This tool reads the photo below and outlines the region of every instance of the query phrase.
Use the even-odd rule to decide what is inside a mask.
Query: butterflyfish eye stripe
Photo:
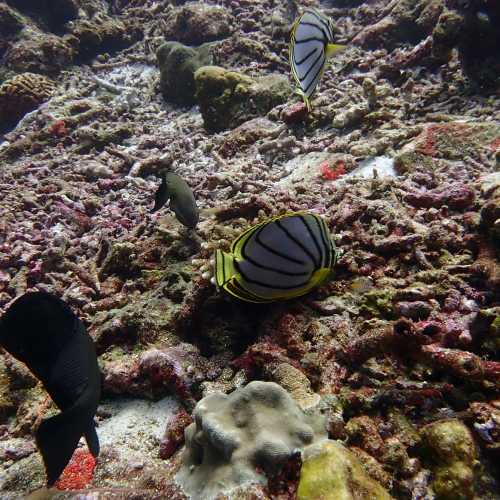
[[[285,228],[279,220],[276,221],[277,227],[279,227],[288,237],[288,238],[292,241],[304,251],[310,258],[313,264],[318,268],[318,264],[316,260],[310,251],[299,241]]]
[[[299,218],[304,225],[311,238],[312,239],[318,253],[319,257],[319,264],[317,264],[317,267],[321,267],[321,266],[323,262],[323,252],[312,230],[306,220],[304,216],[299,216]]]

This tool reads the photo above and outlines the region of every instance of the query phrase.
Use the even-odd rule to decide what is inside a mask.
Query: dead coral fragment
[[[265,483],[266,479],[258,470],[264,471],[268,475],[277,474],[286,463],[299,451],[316,440],[327,438],[321,417],[306,416],[286,391],[276,383],[255,381],[229,395],[219,394],[212,394],[202,399],[197,405],[194,411],[194,423],[186,429],[186,450],[184,456],[184,464],[176,477],[193,500],[214,498],[223,491],[229,490],[247,482]]]
[[[56,88],[55,83],[47,77],[38,74],[30,73],[23,73],[12,78],[4,82],[0,87],[0,123],[8,127],[14,125],[27,113],[35,109],[49,98],[54,92]]]

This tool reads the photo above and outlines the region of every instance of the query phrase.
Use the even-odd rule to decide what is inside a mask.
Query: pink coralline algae
[[[161,459],[169,459],[175,452],[184,442],[184,429],[194,421],[189,414],[184,410],[180,410],[173,418],[172,421],[168,424],[162,440],[160,443],[160,447],[159,454]]]
[[[306,105],[302,102],[299,102],[284,108],[281,114],[281,117],[285,123],[289,124],[295,124],[304,121],[308,113]]]
[[[453,184],[426,191],[415,191],[407,194],[403,199],[409,204],[418,208],[430,208],[432,207],[439,208],[444,205],[446,205],[453,209],[460,210],[468,208],[474,203],[475,196],[473,190],[468,186],[458,183]]]
[[[470,352],[461,350],[444,348],[434,344],[422,346],[421,351],[423,358],[435,365],[449,372],[454,375],[468,380],[480,382],[486,380],[493,382],[498,388],[500,385],[500,362],[490,361],[485,361],[478,356]]]

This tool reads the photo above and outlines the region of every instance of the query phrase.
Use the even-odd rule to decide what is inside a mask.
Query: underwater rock
[[[403,147],[395,157],[395,169],[398,174],[437,170],[438,166],[435,160],[440,159],[456,161],[463,161],[467,157],[475,157],[479,150],[491,150],[492,143],[500,137],[500,127],[497,123],[489,122],[466,123],[450,121],[446,123],[428,123],[419,135]]]
[[[56,86],[54,82],[48,78],[42,75],[31,73],[23,73],[12,78],[4,82],[0,87],[0,129],[13,126],[27,113],[35,109],[49,98],[55,92]]]
[[[33,72],[54,75],[73,62],[75,55],[75,51],[70,42],[67,38],[63,38],[34,29],[29,32],[30,35],[11,43],[4,56],[4,63],[7,68],[18,73],[27,72]]]
[[[386,10],[382,19],[376,23],[368,26],[354,37],[353,43],[372,48],[378,47],[382,44],[385,48],[393,47],[399,42],[403,41],[408,42],[417,43],[427,36],[435,25],[443,9],[444,5],[443,0],[404,0],[397,2],[390,2],[388,7],[389,11]]]
[[[444,205],[446,205],[453,209],[458,210],[464,209],[473,205],[475,197],[474,192],[469,186],[459,183],[449,184],[431,190],[417,191],[407,194],[403,199],[413,206],[419,208],[428,208],[432,207],[439,208]]]
[[[157,55],[158,65],[160,69],[160,86],[163,97],[166,101],[186,105],[191,105],[195,103],[195,89],[194,74],[196,70],[203,66],[212,64],[212,56],[210,52],[211,45],[205,44],[197,48],[188,47],[178,42],[166,42],[158,48]]]
[[[20,11],[32,17],[42,20],[50,29],[55,31],[67,22],[78,17],[79,4],[79,0],[47,0],[34,2],[23,0],[9,0],[9,3]]]
[[[337,114],[333,120],[332,125],[336,128],[342,128],[351,127],[355,125],[361,121],[365,115],[369,113],[369,106],[365,103],[360,104],[352,106],[345,111]]]
[[[116,243],[109,248],[108,252],[103,261],[99,272],[99,276],[101,281],[111,275],[116,275],[126,277],[134,275],[138,272],[138,267],[135,261],[135,246],[131,243],[126,242],[124,243]]]
[[[473,426],[477,436],[479,436],[482,446],[493,451],[500,448],[500,400],[494,400],[490,404],[483,402],[474,402],[470,404],[470,410],[472,413],[474,422]]]
[[[481,210],[481,222],[482,226],[486,228],[498,242],[500,239],[500,197],[497,198],[486,203]]]
[[[209,5],[202,3],[192,3],[177,10],[172,18],[168,21],[164,35],[167,40],[175,40],[188,45],[199,45],[203,43],[218,40],[227,37],[232,33],[235,22],[234,18],[225,7]]]
[[[282,110],[281,117],[284,122],[289,125],[295,124],[303,122],[306,118],[308,114],[307,107],[304,102],[299,102],[291,105]]]
[[[291,88],[286,77],[281,75],[273,74],[255,79],[239,73],[215,66],[204,66],[197,70],[194,76],[197,90],[197,96],[206,129],[210,132],[217,132],[229,128],[233,128],[254,117],[265,114],[274,107],[286,101],[291,92]]]
[[[229,158],[242,151],[247,147],[263,138],[276,135],[280,129],[275,123],[264,117],[258,117],[245,122],[244,123],[228,133],[224,138],[223,142],[219,150],[220,154],[225,158]]]
[[[384,442],[380,435],[376,423],[369,417],[364,415],[357,417],[351,418],[345,426],[345,431],[349,439],[349,444],[354,445],[362,449],[375,458],[380,458],[384,452]]]
[[[320,396],[312,391],[311,384],[308,378],[298,369],[287,363],[281,363],[271,370],[271,376],[273,380],[287,390],[299,406],[304,410],[314,407],[320,402]]]
[[[468,500],[474,498],[474,471],[478,457],[475,442],[468,428],[461,421],[454,419],[427,424],[421,431],[424,443],[429,451],[434,475],[432,487],[436,494],[437,498],[444,500]]]
[[[212,394],[199,401],[194,410],[194,422],[186,430],[186,448],[181,469],[177,475],[177,480],[193,500],[209,500],[244,483],[266,483],[266,478],[262,472],[270,476],[278,474],[284,465],[302,449],[316,441],[327,438],[323,420],[320,416],[306,416],[287,392],[276,383],[255,381],[227,396],[221,393]]]
[[[169,459],[175,452],[179,448],[184,444],[184,432],[187,426],[189,426],[193,421],[190,415],[183,409],[175,414],[171,422],[168,423],[165,433],[160,443],[160,449],[159,454],[162,459]]]
[[[8,6],[4,4],[0,4],[0,33],[4,36],[8,37],[20,31],[24,27],[24,23],[21,15],[12,9]],[[1,46],[1,40],[0,42],[0,48]]]
[[[297,496],[297,500],[316,500],[320,498],[324,500],[389,500],[393,497],[377,482],[367,475],[358,459],[344,445],[337,441],[325,440],[305,448]]]

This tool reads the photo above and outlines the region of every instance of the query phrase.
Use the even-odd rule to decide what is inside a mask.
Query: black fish
[[[47,486],[52,486],[64,470],[77,446],[81,436],[85,436],[90,451],[95,458],[99,453],[99,443],[95,428],[94,417],[100,397],[101,385],[101,377],[93,342],[80,319],[76,316],[65,302],[50,294],[43,292],[31,292],[25,294],[13,303],[0,320],[0,344],[13,356],[24,363],[43,384],[48,393],[62,412],[56,416],[43,420],[36,432],[36,442],[44,460],[47,476]]]
[[[158,211],[170,198],[170,207],[174,212],[178,220],[184,225],[189,228],[193,228],[197,225],[199,218],[199,213],[193,193],[188,184],[179,176],[172,172],[161,174],[161,183],[155,195],[155,203],[152,212]]]

